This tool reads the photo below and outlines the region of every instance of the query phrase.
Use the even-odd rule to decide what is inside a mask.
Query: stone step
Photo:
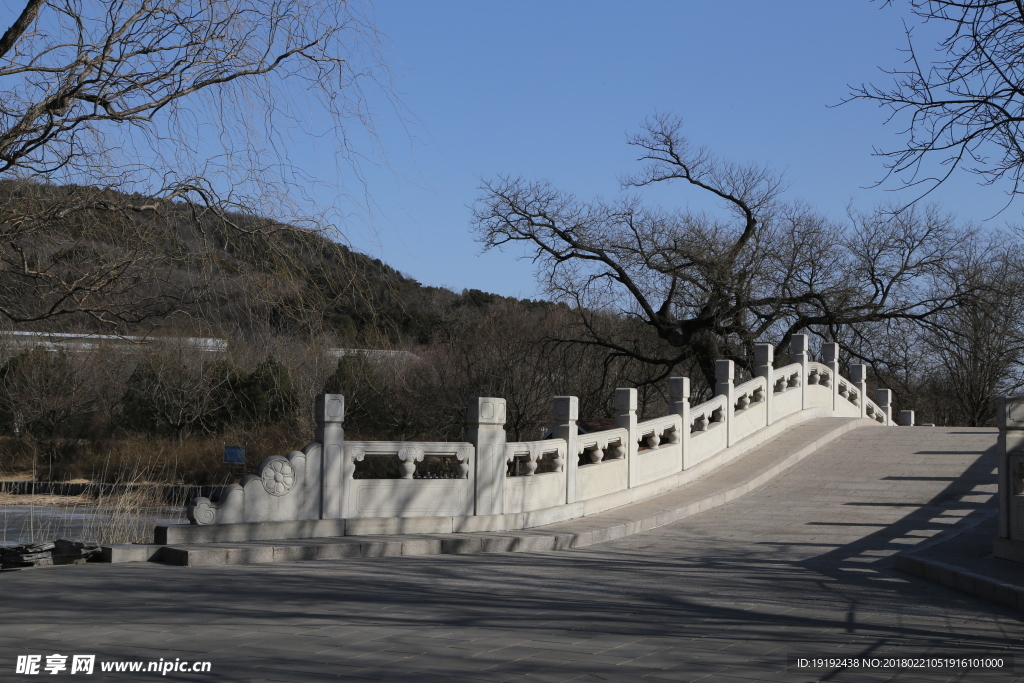
[[[587,545],[587,534],[578,535],[567,533],[558,534],[521,532],[510,534],[474,534],[468,537],[453,535],[442,537],[396,537],[378,538],[354,537],[307,539],[303,542],[287,541],[260,543],[163,546],[156,561],[182,566],[204,566],[228,564],[246,564],[376,557],[551,551]]]

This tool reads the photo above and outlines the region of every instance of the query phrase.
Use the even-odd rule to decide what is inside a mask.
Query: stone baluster
[[[829,368],[830,378],[830,384],[832,391],[832,410],[835,411],[838,409],[840,379],[839,366],[839,343],[827,343],[822,345],[822,351],[823,363]]]
[[[808,409],[808,403],[807,392],[808,380],[809,344],[808,335],[804,334],[795,334],[791,336],[790,347],[790,363],[799,363],[801,367],[799,371],[801,399],[801,409]]]
[[[470,399],[467,412],[467,440],[476,447],[475,470],[475,515],[492,515],[504,513],[504,492],[507,467],[505,456],[506,434],[504,428],[506,417],[506,402],[504,398],[480,397]]]
[[[766,389],[764,397],[766,412],[766,425],[770,425],[773,420],[773,406],[774,398],[773,371],[774,347],[770,344],[755,344],[754,349],[755,364],[754,367],[754,375],[758,377],[764,377],[766,384]]]
[[[354,462],[345,462],[344,433],[343,425],[345,412],[343,394],[321,394],[316,396],[315,405],[315,413],[316,425],[315,438],[321,445],[321,465],[319,469],[320,483],[320,519],[339,519],[345,517],[349,512],[346,506],[351,505],[351,484],[354,471]],[[307,472],[316,477],[315,468],[309,468]]]
[[[915,419],[914,410],[901,410],[899,416],[899,420],[900,426],[907,426],[911,427],[914,426]]]
[[[564,467],[566,475],[566,503],[574,503],[577,499],[577,483],[578,461],[577,451],[578,427],[577,423],[579,399],[574,396],[560,396],[553,399],[553,415],[554,425],[552,429],[552,437],[566,440],[567,446],[567,452]]]
[[[717,360],[715,367],[716,377],[715,396],[725,396],[725,407],[723,415],[726,431],[726,447],[733,445],[734,403],[734,377],[735,373],[734,362],[730,360]]]
[[[860,418],[866,417],[867,397],[867,372],[866,365],[862,364],[850,364],[850,379],[857,393],[857,404],[860,411]]]
[[[682,468],[686,469],[689,465],[688,459],[690,451],[689,446],[691,422],[690,417],[690,382],[688,377],[674,377],[669,379],[669,412],[679,416],[682,422],[682,426],[678,435],[680,445],[682,461]]]
[[[410,480],[415,478],[416,462],[422,462],[425,456],[422,448],[411,446],[405,446],[400,449],[397,455],[400,462],[400,467],[403,473],[401,478]]]
[[[638,397],[636,388],[616,388],[614,398],[614,423],[616,428],[623,428],[627,430],[624,456],[627,460],[627,467],[628,475],[627,486],[631,488],[639,484],[638,463],[638,448],[637,417]]]
[[[884,415],[885,419],[885,423],[887,426],[892,425],[892,409],[891,404],[892,398],[892,394],[891,390],[885,389],[878,389],[876,393],[876,402]]]

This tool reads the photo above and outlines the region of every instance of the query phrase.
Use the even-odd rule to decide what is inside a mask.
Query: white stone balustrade
[[[505,453],[506,437],[504,426],[506,419],[506,399],[482,397],[470,399],[467,411],[467,440],[476,447],[476,468],[475,515],[499,515],[504,513],[504,482],[507,470]]]
[[[823,363],[813,362],[807,362],[807,380],[805,384],[805,408],[823,407],[835,410],[836,400],[836,394],[834,386],[834,373],[831,367]]]
[[[626,438],[622,443],[623,449],[620,455],[626,459],[627,475],[627,487],[632,488],[638,484],[638,441],[635,437],[637,426],[637,417],[636,412],[638,405],[637,389],[631,388],[620,388],[615,390],[614,401],[614,420],[616,428],[626,430],[627,434]]]
[[[693,465],[686,458],[691,451],[689,445],[692,422],[690,418],[690,383],[689,378],[683,377],[669,378],[669,413],[680,417],[679,441],[683,459],[682,468],[687,469]]]
[[[683,470],[683,434],[689,431],[682,417],[674,414],[663,417],[639,422],[634,433],[639,439],[639,448],[636,456],[637,460],[636,475],[637,485],[646,483],[660,479]]]
[[[555,472],[562,472],[564,465],[567,446],[564,440],[542,440],[527,442],[512,442],[506,444],[506,461],[512,463],[516,457],[526,458],[526,465],[527,471],[524,476],[531,476],[535,473],[539,459],[544,455],[554,455],[553,461]]]
[[[466,442],[388,442],[354,441],[344,443],[347,471],[354,473],[355,463],[364,461],[368,457],[392,457],[398,459],[403,473],[401,479],[356,479],[349,475],[345,482],[343,504],[344,518],[381,516],[398,517],[433,516],[452,514],[472,514],[475,488],[472,463],[474,451],[473,444]],[[428,457],[452,459],[459,476],[454,479],[419,480],[414,478],[418,464]]]
[[[790,378],[789,387],[794,388],[799,388],[801,410],[808,408],[807,399],[809,351],[809,339],[807,334],[794,334],[791,339],[790,348],[790,364],[798,366],[798,371]]]
[[[565,504],[567,492],[565,481],[568,445],[565,439],[553,438],[545,440],[507,443],[505,448],[506,462],[511,463],[517,458],[524,458],[526,471],[522,476],[509,476],[504,480],[504,509],[506,513],[522,513],[549,508]],[[551,461],[552,471],[536,475],[539,460],[545,455],[553,456]]]
[[[577,499],[578,441],[578,398],[573,396],[560,396],[553,399],[553,415],[552,438],[563,440],[566,444],[566,462],[564,467],[566,484],[565,497],[565,504],[575,503]]]
[[[678,377],[669,379],[669,414],[639,421],[636,389],[616,389],[614,405],[615,428],[580,435],[577,397],[554,397],[550,439],[508,443],[505,431],[505,399],[482,397],[469,401],[465,442],[345,442],[343,396],[324,395],[317,397],[317,440],[300,451],[265,459],[255,474],[228,488],[217,502],[198,497],[189,508],[189,520],[197,525],[316,520],[381,520],[375,528],[389,528],[387,520],[416,519],[419,530],[504,530],[575,518],[657,495],[738,457],[766,439],[803,420],[829,416],[865,417],[882,425],[893,425],[891,392],[880,389],[874,402],[866,399],[866,367],[852,364],[849,380],[839,374],[838,345],[824,344],[822,363],[809,360],[807,335],[792,335],[789,365],[775,369],[772,345],[756,344],[753,378],[735,385],[735,363],[727,360],[717,362],[715,396],[691,407],[689,379]],[[399,479],[356,478],[356,464],[368,458],[397,458]],[[443,478],[420,470],[435,465],[438,458],[449,458]]]
[[[582,501],[626,489],[629,481],[629,468],[628,464],[630,432],[624,427],[578,435],[577,445],[578,455],[586,458],[577,470],[577,500]]]
[[[860,410],[860,417],[867,417],[867,369],[865,364],[850,364],[850,377],[856,393],[854,399]]]
[[[774,347],[770,344],[755,344],[755,352],[754,377],[762,379],[765,389],[764,397],[765,407],[765,424],[769,425],[773,423],[774,389]]]
[[[881,412],[881,416],[877,420],[884,424],[892,424],[892,394],[891,390],[885,389],[879,389],[876,393],[876,402]]]
[[[767,398],[769,394],[767,380],[763,377],[754,377],[753,379],[734,387],[733,392],[735,399],[731,416],[731,442],[735,443],[767,425]]]
[[[771,419],[773,423],[786,416],[802,409],[804,399],[802,389],[803,382],[801,375],[805,366],[799,363],[792,363],[775,370],[772,376],[772,414]]]

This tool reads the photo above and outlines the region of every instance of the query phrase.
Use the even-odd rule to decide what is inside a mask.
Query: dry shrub
[[[126,489],[119,486],[97,495],[95,503],[95,514],[88,516],[82,532],[83,539],[105,544],[152,542],[153,520],[166,510],[161,488],[154,486],[132,486]],[[138,484],[142,472],[138,472],[118,484]]]
[[[133,437],[108,441],[89,453],[89,461],[81,464],[91,480],[112,483],[123,483],[137,477],[139,481],[157,483],[199,485],[222,485],[237,480],[242,472],[250,472],[265,458],[271,455],[283,455],[302,448],[312,439],[312,434],[301,434],[291,425],[275,424],[247,430],[238,429],[228,433],[206,437],[193,437],[184,441],[170,438]],[[223,449],[224,445],[240,445],[246,447],[246,461],[244,465],[223,464]]]

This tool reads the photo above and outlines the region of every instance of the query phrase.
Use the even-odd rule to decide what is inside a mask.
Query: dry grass
[[[43,494],[27,494],[21,495],[0,491],[0,505],[4,505],[64,507],[72,507],[95,504],[95,498],[85,495],[67,496]]]
[[[82,540],[105,543],[151,542],[154,522],[158,517],[184,520],[183,507],[188,501],[175,501],[175,506],[167,506],[160,484],[223,485],[237,481],[242,475],[254,471],[258,463],[269,455],[284,454],[303,447],[311,434],[292,427],[278,425],[208,437],[195,437],[184,440],[128,436],[106,440],[64,439],[39,444],[10,437],[0,438],[0,538],[4,543],[46,541],[70,535]],[[63,496],[46,494],[16,495],[4,490],[4,481],[33,480],[33,462],[37,481],[94,482],[115,485],[97,495]],[[246,464],[228,466],[221,461],[224,444],[246,446]]]
[[[53,540],[60,537],[68,537],[105,544],[151,542],[155,519],[181,517],[181,509],[168,508],[164,502],[162,488],[158,486],[132,486],[144,483],[154,469],[144,461],[136,461],[134,470],[120,469],[113,475],[104,470],[99,471],[98,480],[125,486],[110,487],[110,491],[92,495],[64,496],[41,494],[18,495],[3,491],[0,481],[0,520],[3,524],[3,542],[36,542]],[[15,513],[10,506],[20,507]]]
[[[37,445],[12,437],[0,437],[0,479],[32,479],[33,464],[38,481],[124,483],[130,481],[140,483],[207,485],[223,485],[237,480],[242,474],[253,471],[260,461],[271,455],[284,454],[303,447],[311,438],[310,432],[286,425],[273,425],[249,430],[239,430],[214,436],[195,436],[184,440],[133,436],[93,440],[81,439],[60,439]],[[246,447],[246,465],[228,465],[223,463],[223,445],[242,445]]]
[[[143,542],[152,542],[154,512],[163,509],[162,493],[157,487],[147,487],[128,490],[115,494],[98,496],[95,504],[100,513],[86,521],[82,534],[84,539],[107,544]]]

